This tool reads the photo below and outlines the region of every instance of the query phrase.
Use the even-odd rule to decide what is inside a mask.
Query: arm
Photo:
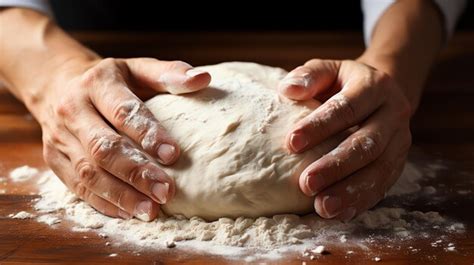
[[[395,3],[381,16],[373,31],[369,46],[364,53],[357,61],[364,63],[389,74],[400,86],[408,100],[413,111],[417,108],[423,87],[424,82],[437,55],[442,46],[444,37],[442,19],[440,12],[433,2],[424,0],[418,1],[412,1],[402,0]]]
[[[105,60],[70,37],[46,16],[31,10],[19,8],[0,9],[0,78],[17,98],[23,102],[42,126],[44,154],[45,160],[66,185],[81,198],[103,213],[115,217],[129,218],[133,216],[148,221],[157,217],[159,204],[165,203],[174,195],[174,182],[160,167],[156,161],[165,165],[173,163],[179,157],[179,146],[159,124],[143,103],[134,93],[138,89],[149,89],[159,92],[187,93],[206,87],[210,80],[209,74],[195,70],[188,64],[179,61],[167,62],[149,58],[119,59],[109,58]]]
[[[383,198],[388,189],[395,183],[402,171],[411,142],[409,126],[410,118],[418,104],[424,82],[431,66],[442,45],[443,39],[442,17],[436,6],[429,0],[399,0],[388,8],[380,18],[369,41],[369,47],[357,60],[324,60],[314,59],[295,69],[280,83],[280,92],[287,97],[297,100],[315,98],[325,102],[319,108],[296,124],[287,136],[286,143],[291,153],[304,152],[333,135],[345,130],[351,134],[332,151],[308,166],[301,175],[299,184],[302,191],[309,196],[315,196],[315,210],[321,217],[347,220],[372,207]]]

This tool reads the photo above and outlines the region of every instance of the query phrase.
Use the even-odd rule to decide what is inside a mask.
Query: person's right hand
[[[91,62],[85,67],[71,67],[69,63],[64,64],[59,75],[49,84],[31,97],[31,108],[41,125],[43,134],[44,157],[47,163],[61,179],[76,195],[99,211],[109,216],[127,219],[133,216],[145,221],[153,220],[158,215],[159,205],[167,202],[175,192],[174,182],[160,167],[156,161],[166,166],[177,160],[180,152],[177,144],[167,133],[144,104],[133,92],[137,89],[151,89],[158,92],[168,92],[176,94],[196,91],[206,87],[210,81],[210,75],[206,72],[194,69],[189,64],[179,61],[161,61],[149,58],[125,59],[113,59],[109,58]]]

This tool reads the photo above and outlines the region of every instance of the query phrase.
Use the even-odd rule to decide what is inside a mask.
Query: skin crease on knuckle
[[[149,201],[145,197],[141,198],[142,196],[138,192],[133,189],[123,189],[123,187],[113,185],[105,187],[98,187],[99,178],[106,177],[100,174],[100,170],[94,167],[94,166],[84,158],[78,161],[75,167],[76,172],[79,177],[79,183],[77,186],[79,189],[82,185],[87,189],[96,191],[100,190],[100,197],[112,203],[122,209],[128,209],[128,212],[134,212],[138,218],[144,221],[150,221],[151,217],[149,211],[151,210],[145,210],[137,206],[142,202]],[[81,196],[87,201],[88,191],[79,190]],[[135,210],[131,209],[135,206]],[[140,153],[137,149],[136,152]],[[94,205],[96,208],[98,205]]]
[[[84,158],[81,158],[77,163],[75,167],[75,170],[78,175],[81,182],[85,184],[85,186],[91,187],[96,186],[98,179],[97,169],[93,167],[93,165]]]
[[[77,113],[78,109],[77,102],[77,98],[73,98],[76,96],[74,95],[64,95],[59,101],[59,102],[56,107],[55,112],[56,116],[61,119],[66,120],[74,119],[76,113]],[[70,121],[73,122],[73,120]]]
[[[326,123],[332,122],[335,120],[344,121],[344,127],[347,127],[353,124],[356,117],[356,111],[354,107],[348,98],[344,94],[340,93],[334,96],[327,102],[327,106],[324,111],[325,115],[320,118]]]
[[[102,166],[108,166],[112,161],[113,153],[117,151],[119,145],[123,142],[121,136],[117,135],[96,135],[92,137],[92,138],[89,144],[89,151],[94,161],[98,164]]]
[[[351,142],[351,148],[354,156],[357,152],[362,160],[372,161],[380,155],[383,151],[382,146],[382,141],[380,133],[375,132],[371,132],[364,135],[360,135],[353,138]]]
[[[119,104],[114,111],[114,118],[117,123],[121,129],[125,130],[129,128],[133,130],[138,134],[137,137],[143,148],[148,151],[152,152],[162,143],[158,140],[158,133],[159,129],[161,129],[157,122],[153,122],[154,120],[153,116],[148,110],[145,105],[137,100],[130,100]]]
[[[105,149],[99,152],[115,153],[115,155],[106,155],[108,161],[103,161],[102,164],[105,168],[114,168],[119,178],[136,188],[144,194],[148,196],[153,196],[158,203],[162,203],[166,202],[174,191],[172,186],[170,187],[170,182],[164,172],[156,172],[157,168],[154,170],[149,168],[153,166],[147,156],[137,149],[131,144],[127,142],[120,144],[115,144],[116,148],[112,149],[113,144],[109,143],[106,139],[97,141],[95,149]],[[158,191],[156,190],[157,184],[161,189]],[[105,155],[96,155],[96,157],[102,157]],[[122,159],[126,159],[122,164]],[[117,161],[112,161],[113,158]],[[116,155],[118,154],[122,157]]]

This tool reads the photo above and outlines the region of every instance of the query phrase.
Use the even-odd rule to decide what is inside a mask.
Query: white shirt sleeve
[[[396,0],[362,0],[361,3],[362,9],[364,16],[364,40],[366,45],[368,46],[373,30],[377,24],[378,20],[382,15]],[[458,19],[465,7],[468,0],[433,0],[440,10],[443,15],[444,21],[444,28],[446,39],[450,38],[453,33]]]
[[[51,7],[48,0],[0,0],[0,7],[20,7],[29,8],[43,13],[47,15],[52,17],[52,12]]]

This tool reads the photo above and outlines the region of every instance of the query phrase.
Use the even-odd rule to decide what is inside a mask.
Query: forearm
[[[441,47],[443,39],[443,35],[442,18],[434,4],[430,1],[424,0],[399,0],[388,9],[382,16],[373,32],[369,47],[358,60],[385,72],[392,76],[402,87],[406,96],[410,102],[413,110],[415,110],[418,104],[424,82],[432,64]]]
[[[41,99],[41,91],[47,87],[60,68],[62,72],[75,71],[80,64],[87,65],[87,63],[98,58],[98,56],[71,38],[57,26],[46,16],[31,10],[19,8],[7,8],[0,11],[0,78],[7,86],[15,96],[25,103],[28,108],[34,108],[35,102]]]

